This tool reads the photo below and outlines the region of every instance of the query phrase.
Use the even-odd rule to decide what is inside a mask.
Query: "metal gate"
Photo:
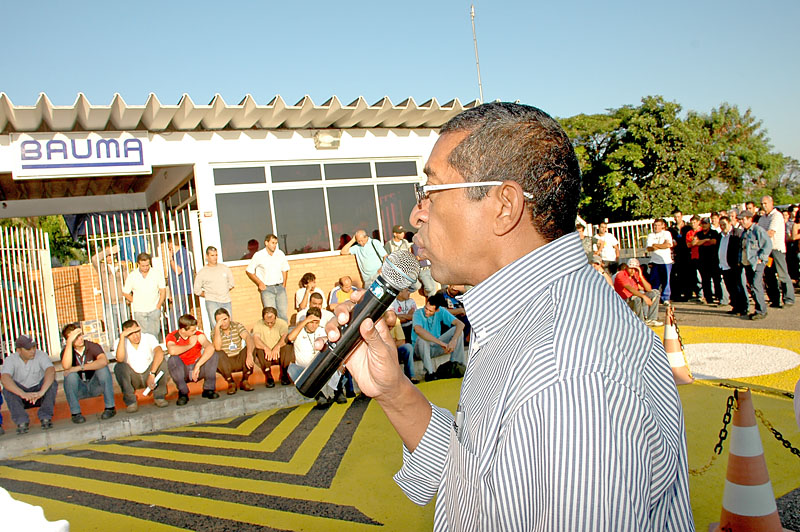
[[[132,316],[122,291],[126,278],[137,266],[137,256],[143,252],[152,255],[151,272],[164,276],[167,292],[166,300],[161,317],[161,342],[168,332],[177,329],[178,317],[187,313],[198,316],[196,299],[191,291],[196,269],[195,251],[200,249],[199,236],[199,223],[197,212],[186,208],[174,211],[166,211],[162,205],[158,211],[152,212],[141,211],[96,215],[91,216],[85,223],[87,250],[92,266],[92,280],[95,296],[94,301],[95,315],[102,316],[103,328],[98,327],[99,336],[93,341],[106,345],[110,353],[115,351],[121,324]]]
[[[21,334],[30,335],[37,343],[39,348],[49,354],[57,357],[60,350],[60,344],[53,283],[48,235],[42,229],[26,227],[2,227],[0,231],[0,360],[15,351],[14,341]]]

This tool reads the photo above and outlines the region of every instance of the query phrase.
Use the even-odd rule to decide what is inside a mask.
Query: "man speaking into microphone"
[[[383,321],[364,320],[358,328],[364,340],[345,363],[363,392],[377,401],[403,441],[404,464],[394,479],[411,500],[423,506],[436,497],[434,530],[560,531],[688,531],[694,529],[689,497],[687,460],[682,409],[661,341],[630,310],[588,263],[574,225],[581,186],[580,169],[569,139],[557,122],[539,109],[518,104],[490,103],[463,112],[443,126],[425,168],[427,183],[417,188],[417,203],[409,221],[419,230],[414,240],[423,258],[431,261],[431,275],[441,283],[475,285],[462,299],[474,331],[457,413],[432,405],[403,374],[392,339]],[[353,302],[335,308],[339,325],[347,323]],[[340,335],[336,321],[325,326],[329,342],[336,342]]]

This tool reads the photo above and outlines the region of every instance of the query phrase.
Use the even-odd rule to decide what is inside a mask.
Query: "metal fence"
[[[4,358],[15,351],[14,340],[22,334],[30,336],[37,342],[39,348],[48,353],[57,353],[60,348],[58,325],[55,305],[48,234],[40,229],[27,227],[2,227],[0,233],[0,356]]]
[[[187,313],[197,315],[195,298],[192,294],[192,284],[195,274],[195,254],[197,231],[196,212],[185,209],[171,212],[154,212],[138,211],[91,216],[85,223],[87,251],[93,266],[92,281],[95,295],[94,302],[96,315],[102,316],[102,324],[85,324],[90,339],[108,347],[109,351],[115,351],[121,324],[132,316],[122,290],[128,275],[137,267],[136,260],[140,253],[151,254],[151,273],[164,276],[167,292],[165,307],[161,317],[161,341],[168,332],[177,329],[178,317]]]

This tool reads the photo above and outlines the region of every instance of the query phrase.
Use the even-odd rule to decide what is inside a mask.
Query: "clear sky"
[[[441,104],[457,97],[464,103],[479,98],[468,1],[342,2],[217,1],[49,2],[5,2],[2,7],[3,50],[0,54],[0,89],[17,105],[33,105],[42,91],[57,105],[71,105],[80,91],[93,103],[107,105],[118,91],[128,104],[143,104],[152,91],[163,104],[176,104],[184,92],[197,104],[207,104],[217,92],[230,104],[238,103],[248,93],[264,105],[278,93],[291,105],[307,94],[319,105],[335,94],[346,104],[362,95],[370,104],[388,95],[395,104],[410,96],[420,104],[435,96]],[[675,0],[671,2],[611,1],[610,2],[476,1],[476,25],[485,100],[521,100],[560,117],[599,112],[626,104],[637,105],[643,96],[659,94],[688,108],[705,113],[725,102],[748,108],[763,122],[775,149],[800,160],[800,30],[800,1],[774,0],[760,4],[738,0]]]

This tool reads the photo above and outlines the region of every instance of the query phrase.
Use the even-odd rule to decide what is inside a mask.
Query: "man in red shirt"
[[[168,363],[169,372],[179,391],[179,396],[176,404],[180,406],[185,405],[188,401],[189,390],[187,384],[188,380],[195,381],[201,378],[204,380],[202,396],[209,399],[215,399],[219,397],[215,390],[218,358],[213,345],[201,331],[197,330],[197,321],[192,315],[186,314],[178,319],[179,329],[170,333],[167,337],[167,349],[170,356]]]
[[[693,244],[696,234],[701,231],[701,218],[697,215],[693,215],[690,221],[691,229],[686,233],[685,242],[690,254],[689,266],[687,269],[687,277],[685,285],[686,295],[686,299],[699,301],[700,287],[698,281],[698,273],[700,269],[700,256],[699,247]]]
[[[614,289],[628,304],[635,314],[649,326],[653,327],[663,325],[663,322],[657,321],[660,298],[659,290],[654,290],[643,274],[638,260],[634,258],[628,260],[627,264],[622,264],[614,280]]]

